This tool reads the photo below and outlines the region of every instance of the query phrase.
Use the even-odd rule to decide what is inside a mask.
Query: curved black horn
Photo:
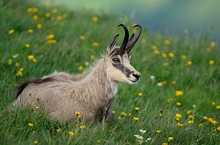
[[[121,46],[120,45],[119,51],[118,49],[119,54],[124,54],[125,52],[126,47],[128,42],[129,37],[129,33],[127,27],[123,24],[119,24],[118,27],[121,26],[124,28],[125,34],[124,39]]]
[[[138,33],[137,31],[135,35],[134,32],[129,40],[127,45],[126,48],[127,53],[129,53],[139,38],[141,34],[142,30],[142,27],[140,25],[137,25],[133,26],[133,28],[138,27]]]

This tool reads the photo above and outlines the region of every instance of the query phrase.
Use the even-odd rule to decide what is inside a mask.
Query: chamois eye
[[[112,62],[116,64],[119,64],[120,63],[120,59],[115,57],[116,58],[112,58]]]

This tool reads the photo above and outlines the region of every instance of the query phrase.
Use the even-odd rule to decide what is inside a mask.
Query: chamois
[[[18,87],[16,99],[13,103],[14,106],[27,107],[27,106],[39,108],[48,113],[51,120],[56,120],[62,122],[70,121],[75,121],[77,118],[76,112],[80,112],[81,119],[85,121],[100,121],[104,119],[104,118],[109,121],[113,120],[113,114],[108,110],[111,106],[112,102],[117,91],[118,82],[124,82],[130,84],[135,84],[139,81],[140,75],[130,63],[131,56],[129,54],[134,45],[137,41],[141,33],[142,29],[140,25],[134,25],[139,30],[129,38],[129,33],[127,27],[123,24],[117,25],[124,28],[125,35],[121,46],[115,46],[119,36],[118,33],[109,44],[106,51],[102,57],[89,70],[81,75],[76,75],[76,76],[62,72],[56,72],[48,76],[45,76],[39,79],[30,79],[24,82]]]

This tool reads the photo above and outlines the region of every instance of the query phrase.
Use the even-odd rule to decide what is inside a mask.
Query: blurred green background
[[[141,24],[147,27],[149,31],[153,32],[157,32],[165,34],[175,35],[179,35],[183,34],[184,29],[189,29],[189,34],[193,37],[202,37],[208,33],[206,32],[210,33],[210,39],[216,41],[219,45],[220,33],[220,10],[219,8],[220,4],[220,0],[185,0],[181,1],[175,0],[117,0],[119,1],[114,0],[110,1],[96,0],[90,1],[92,0],[47,0],[50,2],[59,4],[65,6],[70,9],[90,9],[95,10],[98,12],[104,12],[122,15],[127,15],[136,22]],[[46,0],[40,0],[44,2]]]

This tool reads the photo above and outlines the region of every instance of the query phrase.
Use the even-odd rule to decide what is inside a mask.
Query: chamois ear
[[[116,44],[119,36],[119,35],[118,33],[108,45],[107,50],[107,52],[111,53],[110,52],[112,51]]]

